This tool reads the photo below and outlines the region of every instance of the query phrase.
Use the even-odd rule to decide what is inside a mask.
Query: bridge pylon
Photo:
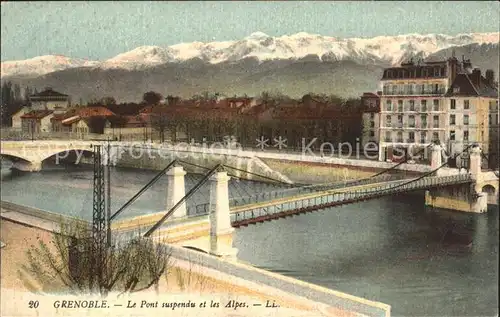
[[[186,173],[183,167],[176,164],[166,172],[167,180],[166,207],[167,212],[172,209],[186,194],[185,189],[185,177]],[[176,209],[172,216],[174,218],[183,218],[187,216],[187,212],[186,203],[184,203]]]
[[[229,201],[229,186],[228,186],[230,178],[225,171],[219,170],[210,177],[210,211],[209,215],[210,225],[210,254],[229,259],[235,259],[238,252],[238,249],[232,247],[233,243],[233,233],[235,229],[231,225]]]
[[[481,169],[481,149],[477,146],[471,148],[469,158],[469,171],[473,182],[469,184],[459,184],[451,186],[434,188],[425,192],[425,201],[426,205],[438,208],[448,209],[467,212],[482,213],[487,211],[488,199],[487,194],[481,191],[482,183],[482,177],[483,173]],[[441,162],[441,147],[436,145],[432,147],[431,158],[431,166],[434,166]]]

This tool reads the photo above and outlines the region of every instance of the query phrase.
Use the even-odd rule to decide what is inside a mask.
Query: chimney
[[[463,69],[464,72],[468,74],[471,74],[472,70],[472,65],[470,61],[470,59],[465,60],[465,58],[462,63]]]
[[[488,83],[492,88],[494,85],[494,78],[495,80],[494,71],[492,69],[488,69],[485,74],[487,84]]]
[[[453,57],[448,59],[447,61],[447,65],[448,83],[449,88],[453,83],[456,77],[458,69],[458,61],[453,55]]]
[[[481,70],[478,68],[474,68],[470,76],[471,82],[477,87],[479,87],[481,82]]]

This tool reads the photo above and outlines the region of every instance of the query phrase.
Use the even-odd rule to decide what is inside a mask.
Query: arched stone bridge
[[[19,170],[32,172],[41,170],[43,161],[53,157],[55,157],[56,161],[67,158],[71,153],[76,154],[76,159],[80,160],[85,153],[92,153],[92,145],[99,144],[99,142],[81,141],[70,142],[50,141],[18,142],[12,140],[12,142],[6,141],[1,144],[0,156],[7,158],[13,162],[13,167]]]

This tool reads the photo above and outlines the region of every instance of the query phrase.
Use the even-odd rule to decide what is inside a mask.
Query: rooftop
[[[68,95],[55,91],[52,88],[48,87],[43,91],[32,95],[29,97],[37,99],[41,98],[45,98],[60,97],[58,98],[68,97]]]
[[[408,79],[438,78],[447,78],[447,65],[446,61],[440,61],[438,62],[422,62],[416,63],[410,62],[401,64],[401,66],[397,67],[393,67],[385,69],[381,80]]]
[[[41,119],[53,113],[53,111],[51,110],[33,110],[21,116],[21,119]]]
[[[476,96],[494,98],[498,98],[498,90],[489,83],[487,81],[485,77],[481,76],[480,72],[471,74],[464,72],[460,72],[462,73],[457,74],[452,84],[448,90],[445,94],[446,97],[457,96]]]
[[[78,109],[77,113],[79,117],[83,118],[96,117],[105,117],[114,116],[115,114],[111,111],[105,107],[101,106],[95,106],[91,107],[86,107],[79,109]]]

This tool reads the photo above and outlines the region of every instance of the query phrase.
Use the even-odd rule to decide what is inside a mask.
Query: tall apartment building
[[[363,109],[362,120],[362,135],[361,142],[363,149],[371,149],[371,147],[367,147],[368,143],[378,144],[380,137],[379,138],[380,116],[380,96],[382,93],[380,90],[377,94],[373,93],[364,93],[361,98],[362,105]]]
[[[398,149],[398,155],[411,150],[415,153],[419,149],[437,141],[442,144],[449,154],[460,153],[468,145],[472,143],[479,143],[484,153],[488,153],[491,146],[490,131],[497,119],[489,119],[491,110],[498,109],[498,90],[494,81],[494,74],[492,70],[486,71],[486,78],[482,76],[480,70],[472,67],[470,60],[462,60],[452,57],[445,61],[432,62],[404,63],[399,67],[385,69],[380,84],[382,91],[380,98],[379,160],[391,159],[394,149]]]

